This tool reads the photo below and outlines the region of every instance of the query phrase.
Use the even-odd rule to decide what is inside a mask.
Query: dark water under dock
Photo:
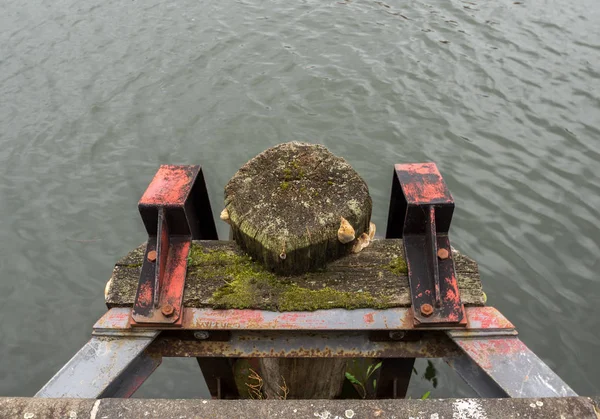
[[[247,159],[276,143],[293,140],[320,142],[347,159],[369,183],[374,203],[373,221],[384,231],[392,163],[435,160],[458,203],[450,236],[455,246],[479,262],[488,303],[500,309],[518,328],[522,339],[581,395],[600,394],[599,332],[600,306],[600,182],[597,175],[600,165],[600,2],[589,0],[567,3],[548,0],[446,1],[245,1],[198,2],[65,0],[51,3],[7,1],[0,8],[0,396],[31,396],[85,343],[95,320],[104,312],[103,291],[115,261],[146,238],[135,205],[160,163],[203,163],[215,214],[218,219],[224,184]],[[167,360],[139,394],[148,397],[199,397],[207,394],[194,360]],[[436,390],[423,376],[427,363],[420,361],[409,394],[414,398],[432,389],[431,397],[468,396],[475,394],[440,363]],[[221,237],[226,238],[226,224],[218,223]]]

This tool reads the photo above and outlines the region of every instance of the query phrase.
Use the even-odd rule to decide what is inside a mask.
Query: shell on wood
[[[340,217],[341,219],[340,227],[339,227],[337,235],[338,235],[338,239],[342,244],[346,244],[352,242],[355,238],[355,231],[351,224],[343,217]]]
[[[358,253],[361,251],[370,244],[370,238],[368,234],[366,233],[362,233],[356,240],[352,248],[352,252],[354,253]]]
[[[376,227],[375,223],[371,222],[370,221],[369,230],[369,236],[370,240],[373,240],[375,236],[376,231]]]
[[[230,222],[229,212],[228,211],[226,207],[225,210],[224,208],[220,214],[220,219],[225,222],[229,224]]]

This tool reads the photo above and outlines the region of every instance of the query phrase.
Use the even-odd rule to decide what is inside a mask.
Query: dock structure
[[[210,413],[210,417],[288,417],[290,412],[312,417],[334,418],[407,416],[440,417],[526,417],[550,416],[595,417],[593,401],[578,395],[522,342],[513,324],[496,309],[486,306],[476,262],[452,248],[448,234],[454,203],[434,164],[395,165],[386,238],[373,239],[368,247],[331,261],[326,267],[288,277],[272,271],[247,255],[234,241],[218,241],[200,166],[162,166],[140,202],[140,211],[149,235],[148,242],[118,260],[106,289],[107,313],[94,325],[91,339],[35,396],[53,400],[1,399],[0,404],[19,411],[56,408],[77,411],[128,409],[128,417],[141,417],[148,411],[157,418],[202,416]],[[317,398],[319,390],[331,394],[332,389],[284,388],[302,381],[298,371],[282,372],[291,382],[276,383],[283,392],[269,395],[249,381],[248,370],[262,380],[259,359],[289,360],[286,366],[303,365],[301,360],[342,360],[364,358],[381,361],[372,395],[376,400],[293,400]],[[178,401],[84,400],[79,399],[129,398],[161,363],[162,357],[196,357],[213,400]],[[415,358],[443,358],[484,399],[404,400]],[[231,400],[252,397],[267,400]],[[492,398],[517,398],[521,400],[496,400]],[[469,409],[481,416],[467,416]]]

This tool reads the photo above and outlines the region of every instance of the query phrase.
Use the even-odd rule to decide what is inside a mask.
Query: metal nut
[[[205,331],[198,331],[194,332],[194,337],[199,340],[205,340],[209,338],[209,332]]]
[[[448,258],[449,257],[449,253],[447,249],[442,248],[438,250],[437,254],[438,258],[444,260]]]
[[[157,258],[157,252],[154,250],[150,250],[152,251],[148,252],[147,259],[151,262],[155,262]]]
[[[393,340],[401,340],[405,337],[406,333],[405,331],[390,331],[389,334],[389,338]]]
[[[427,317],[433,314],[433,307],[429,304],[423,304],[420,309],[422,315]]]
[[[162,306],[161,311],[164,316],[169,317],[173,315],[175,311],[175,310],[173,306],[169,304],[166,304]]]

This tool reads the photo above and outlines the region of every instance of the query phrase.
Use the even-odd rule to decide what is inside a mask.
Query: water
[[[215,215],[221,210],[223,186],[242,163],[276,143],[292,140],[319,142],[349,160],[368,182],[375,203],[373,219],[384,232],[393,163],[434,160],[438,164],[457,202],[451,237],[455,246],[479,261],[489,304],[501,309],[518,328],[521,338],[581,395],[600,394],[600,364],[596,362],[600,311],[600,227],[599,137],[600,122],[600,4],[595,0],[560,2],[552,0],[494,1],[316,1],[105,1],[93,0],[44,2],[12,0],[0,4],[0,343],[0,396],[32,396],[88,339],[93,322],[105,311],[102,292],[116,260],[146,238],[135,205],[160,163],[203,164]],[[140,392],[145,397],[198,397],[207,395],[194,360],[167,360]],[[431,397],[473,394],[446,369]],[[423,378],[415,379],[410,394],[417,397],[432,386]],[[219,222],[220,237],[226,237],[226,226]],[[422,376],[426,363],[417,366]]]

